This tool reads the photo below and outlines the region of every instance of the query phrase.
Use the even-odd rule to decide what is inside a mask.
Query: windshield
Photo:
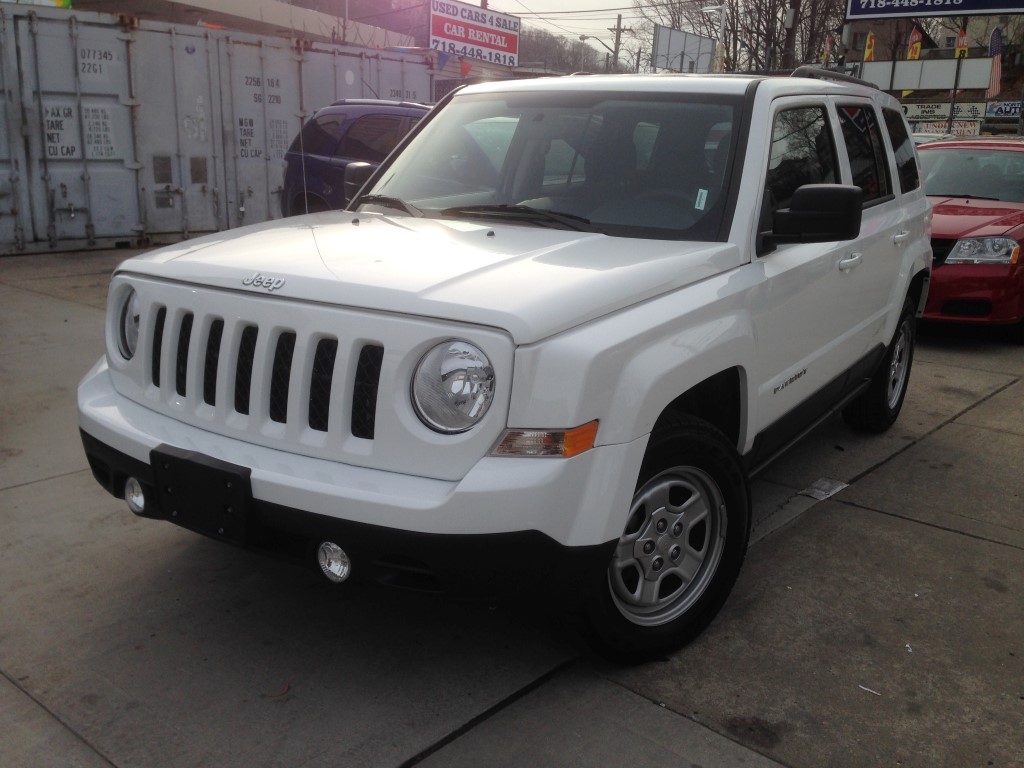
[[[973,148],[937,148],[928,150],[922,149],[919,153],[924,179],[924,187],[927,195],[986,199],[1010,202],[1024,202],[1024,152],[1009,150],[988,150]]]
[[[717,239],[723,219],[732,166],[732,138],[740,102],[724,97],[693,97],[649,95],[637,99],[628,94],[546,92],[542,93],[461,95],[454,98],[393,161],[367,195],[379,196],[364,205],[401,210],[381,202],[400,200],[428,217],[494,219],[530,226],[544,226],[602,232],[611,235],[660,238]]]

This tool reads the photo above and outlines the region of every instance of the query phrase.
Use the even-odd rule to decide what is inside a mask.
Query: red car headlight
[[[1020,245],[1014,239],[1002,237],[988,237],[961,239],[955,244],[945,261],[946,264],[1017,264],[1020,252]]]

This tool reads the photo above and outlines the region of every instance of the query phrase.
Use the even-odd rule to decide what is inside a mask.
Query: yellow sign
[[[966,29],[961,29],[958,34],[956,45],[955,57],[958,58],[968,58],[968,45],[966,35]]]
[[[909,37],[909,43],[907,57],[908,60],[919,60],[922,46],[922,33],[920,28],[915,25]]]
[[[874,61],[875,36],[873,32],[869,32],[866,40],[863,58],[863,61],[867,62]]]

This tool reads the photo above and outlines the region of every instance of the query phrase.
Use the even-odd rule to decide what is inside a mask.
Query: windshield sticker
[[[707,200],[708,190],[701,188],[698,192],[695,202],[695,209],[703,211],[705,208],[706,202]]]

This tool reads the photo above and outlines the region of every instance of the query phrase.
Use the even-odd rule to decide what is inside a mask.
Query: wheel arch
[[[695,384],[677,397],[663,409],[654,426],[655,430],[677,417],[692,416],[708,423],[722,433],[733,446],[740,447],[743,436],[747,410],[745,393],[746,377],[743,369],[736,365],[718,372]]]

